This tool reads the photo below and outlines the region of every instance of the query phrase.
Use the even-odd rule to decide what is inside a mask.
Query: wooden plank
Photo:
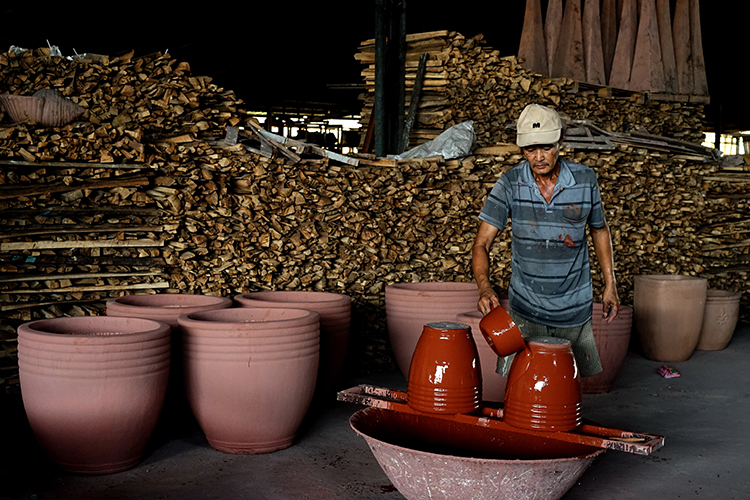
[[[141,169],[150,169],[155,170],[159,167],[147,164],[111,163],[83,162],[70,162],[66,161],[54,162],[39,161],[31,162],[19,160],[4,159],[0,158],[0,164],[15,166],[42,168],[90,168],[113,169],[121,169],[125,170],[132,169],[136,170]]]
[[[3,293],[10,294],[33,294],[56,293],[94,292],[122,290],[157,289],[169,288],[169,282],[156,282],[152,283],[145,283],[130,285],[113,285],[91,286],[57,288],[35,289],[22,288],[2,291]]]
[[[28,281],[65,280],[64,279],[72,280],[75,279],[102,278],[123,278],[139,276],[159,276],[161,272],[139,272],[117,273],[80,273],[58,274],[31,275],[21,274],[14,275],[14,277],[0,278],[0,283]]]
[[[88,189],[107,189],[115,187],[131,187],[148,185],[151,181],[147,178],[138,178],[136,179],[110,179],[74,185],[38,185],[33,187],[23,188],[14,185],[0,188],[0,200],[9,199],[27,196],[33,196],[43,194],[65,192]]]
[[[163,225],[142,225],[118,224],[104,225],[100,226],[96,225],[50,225],[46,225],[9,226],[13,228],[11,232],[0,233],[0,238],[8,238],[38,236],[48,234],[65,234],[88,233],[123,232],[160,232],[168,228]],[[170,229],[176,229],[178,225],[171,225]]]
[[[89,240],[67,241],[40,241],[30,242],[0,243],[0,251],[38,250],[74,248],[114,248],[159,247],[164,246],[165,240],[138,239],[120,240],[109,239],[107,240]]]

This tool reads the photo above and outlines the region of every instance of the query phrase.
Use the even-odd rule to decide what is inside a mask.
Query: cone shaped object
[[[533,71],[543,75],[549,74],[545,44],[544,34],[541,11],[540,0],[527,0],[525,15],[519,50],[519,57],[524,60],[523,66]]]
[[[662,92],[666,91],[658,25],[654,0],[641,0],[640,18],[636,45],[630,79],[630,89],[639,91]]]
[[[585,81],[586,77],[584,64],[581,11],[581,4],[580,0],[567,0],[563,20],[558,46],[551,71],[551,77],[567,77],[579,81]]]
[[[636,0],[624,0],[622,5],[621,18],[619,27],[616,47],[609,79],[609,86],[628,89],[635,48],[637,29],[637,5]]]
[[[551,75],[557,51],[561,28],[562,26],[563,13],[562,0],[549,0],[545,18],[545,28],[544,26],[548,66]]]
[[[677,0],[673,24],[673,36],[677,76],[677,80],[678,92],[682,94],[693,94],[694,86],[694,82],[690,28],[690,0]]]
[[[601,8],[601,28],[602,48],[605,78],[610,75],[617,39],[617,0],[603,0]]]
[[[657,0],[657,18],[662,54],[666,91],[670,93],[678,93],[677,80],[677,74],[671,20],[670,0]]]
[[[582,28],[584,59],[584,63],[586,75],[586,81],[591,84],[598,85],[604,85],[606,82],[602,44],[602,27],[599,4],[599,0],[585,0],[583,15]]]
[[[694,78],[694,95],[708,96],[708,89],[702,41],[702,35],[700,19],[700,15],[699,0],[690,0],[690,7],[691,39]]]

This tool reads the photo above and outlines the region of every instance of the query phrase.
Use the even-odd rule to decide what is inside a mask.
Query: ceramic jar
[[[581,386],[583,393],[601,393],[610,391],[619,375],[626,358],[630,342],[633,317],[633,308],[626,305],[620,305],[617,316],[611,323],[607,323],[602,318],[603,303],[594,303],[592,321],[593,332],[603,371],[592,376],[581,378]]]
[[[454,322],[433,322],[425,325],[414,352],[409,375],[407,391],[407,402],[410,407],[423,412],[449,414],[468,413],[478,410],[482,393],[481,370],[478,352],[468,325]]]
[[[537,337],[527,342],[528,348],[516,354],[509,370],[505,396],[503,420],[514,427],[544,431],[563,431],[575,429],[582,424],[581,391],[579,373],[572,350],[570,341],[553,337]]]
[[[705,351],[720,350],[726,348],[735,330],[739,316],[741,292],[737,292],[708,289],[702,327],[696,349]]]
[[[467,324],[471,329],[472,335],[478,351],[481,369],[482,387],[482,393],[481,397],[482,401],[502,402],[504,398],[506,382],[506,378],[496,372],[497,361],[498,357],[484,337],[480,330],[479,325],[480,321],[483,317],[482,313],[475,310],[456,315],[456,322]]]
[[[412,355],[426,323],[443,321],[450,322],[455,321],[456,315],[467,311],[476,310],[479,296],[476,284],[459,282],[426,282],[422,283],[399,283],[386,286],[385,293],[386,319],[390,343],[398,366],[404,377],[408,379]]]
[[[707,293],[707,279],[684,275],[642,275],[634,277],[634,323],[645,356],[649,359],[662,362],[677,362],[687,360],[696,348],[702,327]]]
[[[241,307],[290,308],[303,309],[317,312],[320,316],[320,362],[318,378],[319,388],[333,388],[343,368],[346,356],[349,339],[351,318],[351,297],[344,294],[328,292],[304,291],[259,291],[236,295],[234,299]]]
[[[34,321],[21,325],[18,329],[18,349],[20,384],[24,406],[31,429],[48,458],[66,471],[89,474],[106,474],[130,469],[139,462],[157,423],[166,392],[170,365],[170,327],[164,323],[145,319],[95,316],[91,317],[64,317]]]
[[[180,315],[178,322],[183,335],[183,356],[186,394],[193,412],[210,445],[217,450],[241,454],[267,453],[291,446],[312,402],[318,370],[320,342],[319,316],[316,312],[298,309],[260,308],[233,308]]]

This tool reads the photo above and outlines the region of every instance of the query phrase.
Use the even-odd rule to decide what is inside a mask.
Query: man
[[[517,122],[517,142],[527,160],[504,173],[492,189],[479,216],[481,221],[472,251],[472,269],[480,294],[478,309],[484,314],[500,304],[489,278],[490,252],[495,238],[504,228],[509,218],[512,222],[512,271],[508,295],[510,306],[509,314],[527,339],[537,336],[554,336],[570,340],[581,376],[594,375],[602,370],[593,335],[592,325],[593,295],[586,235],[587,225],[591,234],[596,257],[602,269],[605,285],[602,301],[604,321],[611,322],[617,315],[619,304],[614,273],[611,237],[603,209],[595,173],[587,167],[561,159],[559,155],[563,141],[563,123],[556,111],[544,106],[533,104],[524,109]],[[507,375],[512,357],[498,359],[498,373]]]

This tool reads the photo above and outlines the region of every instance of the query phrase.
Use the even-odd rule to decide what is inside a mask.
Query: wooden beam
[[[61,249],[71,248],[75,249],[84,248],[116,248],[159,247],[164,246],[165,240],[137,239],[120,240],[110,239],[105,240],[49,241],[24,242],[6,243],[7,242],[0,243],[0,251],[7,251]]]

